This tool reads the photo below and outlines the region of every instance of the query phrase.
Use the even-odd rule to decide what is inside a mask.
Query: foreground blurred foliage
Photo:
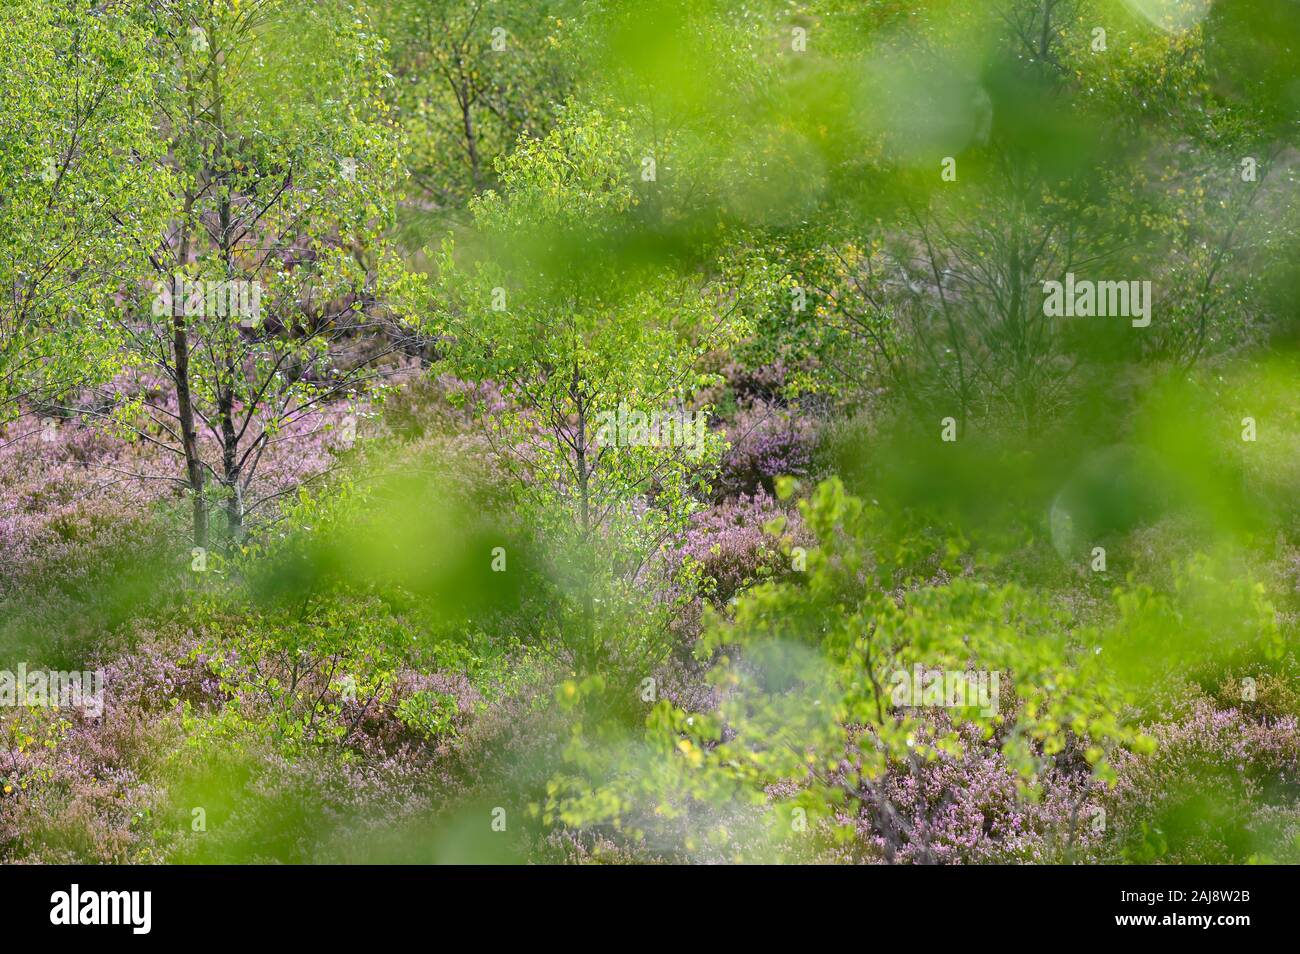
[[[7,860],[133,862],[1294,862],[1300,859],[1300,437],[1296,171],[1296,4],[1280,0],[993,0],[918,3],[365,1],[19,3],[0,31],[0,211],[0,665],[104,671],[102,713],[9,704],[0,710],[0,855]],[[156,314],[151,283],[172,273],[266,283],[267,320]],[[1045,281],[1151,281],[1150,318],[1048,316]],[[95,107],[61,93],[69,78],[85,80]],[[650,430],[654,414],[692,426]]]

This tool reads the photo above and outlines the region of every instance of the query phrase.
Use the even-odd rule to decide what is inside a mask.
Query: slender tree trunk
[[[477,141],[477,134],[472,113],[472,107],[475,95],[468,81],[464,78],[463,67],[458,56],[457,68],[461,75],[461,86],[455,91],[462,115],[462,121],[470,167],[472,182],[475,192],[480,192],[484,187]]]
[[[230,482],[226,508],[228,524],[230,531],[230,540],[232,548],[238,546],[243,537],[244,504],[243,499],[242,484],[237,474]]]
[[[1038,54],[1040,60],[1046,61],[1051,51],[1051,40],[1052,36],[1051,29],[1053,9],[1056,5],[1057,0],[1044,0],[1043,11],[1043,19],[1040,36]]]
[[[223,370],[226,380],[218,384],[217,416],[222,446],[222,483],[226,492],[224,504],[227,519],[228,545],[231,551],[241,543],[243,526],[243,503],[238,460],[238,437],[234,417],[236,379],[239,369],[234,354],[239,333],[233,329],[236,316],[230,315],[232,324],[227,326],[226,333],[232,335],[232,340],[221,343],[227,348]],[[213,164],[218,180],[225,180],[229,174],[225,160],[224,98],[217,69],[211,75],[214,137]],[[234,281],[232,210],[230,190],[223,181],[219,193],[219,245],[223,266],[223,277],[226,282]]]
[[[194,412],[191,396],[189,369],[189,342],[183,314],[175,314],[173,318],[173,353],[175,365],[179,418],[183,448],[192,499],[192,525],[194,546],[205,548],[208,544],[208,526],[206,504],[204,498],[204,476],[202,463],[199,454]],[[178,307],[183,311],[183,303]]]
[[[218,413],[222,439],[223,484],[226,490],[225,506],[230,548],[236,547],[242,539],[244,510],[240,469],[238,465],[238,437],[234,426],[233,403],[233,391],[226,390],[218,397]]]
[[[204,471],[199,451],[191,389],[188,333],[184,315],[186,295],[172,295],[173,336],[172,343],[175,380],[182,445],[192,500],[192,533],[194,546],[206,548],[208,544],[208,524],[206,504],[204,497]],[[178,259],[179,269],[183,269],[188,260],[190,249],[189,218],[193,208],[193,196],[187,196],[184,208]]]
[[[578,411],[578,427],[576,445],[581,537],[579,544],[581,548],[583,653],[591,664],[598,661],[600,655],[596,643],[595,632],[596,628],[594,598],[595,561],[592,540],[590,487],[591,473],[587,456],[587,409],[578,372],[575,367],[572,388],[572,392]]]

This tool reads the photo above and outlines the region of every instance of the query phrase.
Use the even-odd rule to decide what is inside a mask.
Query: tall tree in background
[[[405,137],[415,205],[426,212],[462,211],[469,196],[498,184],[496,161],[510,152],[521,135],[535,138],[544,135],[554,121],[554,105],[564,101],[573,83],[571,59],[566,42],[575,5],[571,0],[546,0],[525,5],[499,0],[397,0],[376,14],[388,39],[399,122]]]
[[[125,15],[127,3],[107,3],[98,12],[70,0],[13,0],[0,18],[0,421],[18,412],[21,398],[48,397],[71,386],[109,376],[119,355],[104,329],[106,315],[119,307],[114,296],[135,280],[145,262],[139,242],[157,231],[163,205],[154,163],[161,151],[150,120],[151,67],[144,32]]]
[[[708,271],[680,267],[627,242],[672,200],[651,203],[649,196],[663,185],[643,177],[642,151],[629,125],[591,110],[568,114],[546,139],[526,142],[502,164],[503,187],[472,202],[473,224],[458,247],[445,243],[435,280],[425,291],[435,330],[442,338],[447,368],[468,380],[497,383],[509,401],[489,419],[493,443],[514,475],[520,509],[564,542],[553,552],[561,575],[572,581],[575,617],[559,621],[560,631],[581,664],[613,664],[621,648],[594,637],[601,626],[595,603],[610,615],[633,603],[639,575],[667,535],[680,530],[693,507],[692,488],[707,481],[720,441],[704,427],[706,408],[688,419],[695,392],[706,379],[699,366],[704,353],[734,341],[740,331],[733,304]],[[676,423],[671,430],[652,429],[656,414]]]
[[[394,139],[387,123],[382,39],[367,27],[361,9],[343,0],[306,5],[274,0],[243,4],[218,0],[166,0],[140,9],[154,36],[152,51],[159,64],[157,120],[166,148],[168,226],[150,252],[153,273],[121,327],[135,362],[153,368],[170,384],[169,393],[114,397],[113,417],[184,461],[184,476],[175,478],[192,497],[194,545],[207,545],[210,498],[220,498],[232,543],[240,539],[246,514],[264,501],[245,499],[267,446],[304,436],[315,410],[364,386],[393,345],[378,329],[375,278],[399,167]]]

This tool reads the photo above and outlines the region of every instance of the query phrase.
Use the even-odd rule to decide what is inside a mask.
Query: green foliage
[[[353,600],[322,599],[305,605],[300,613],[259,613],[238,607],[197,620],[212,636],[191,652],[191,663],[203,658],[229,700],[216,716],[199,716],[186,707],[186,729],[191,744],[198,746],[220,740],[239,749],[260,740],[291,752],[330,741],[346,742],[365,712],[389,702],[394,674],[410,651],[413,636],[376,600]],[[343,705],[350,700],[360,704],[362,714]]]
[[[445,243],[431,284],[413,289],[414,299],[432,310],[431,328],[447,343],[444,367],[462,378],[499,387],[507,405],[485,415],[492,446],[514,476],[518,505],[555,543],[551,564],[562,588],[572,594],[572,615],[560,620],[561,639],[585,665],[622,654],[638,672],[663,655],[637,636],[617,651],[597,633],[596,606],[621,607],[630,596],[646,609],[644,576],[659,545],[683,527],[722,449],[719,437],[704,427],[709,407],[691,405],[696,390],[710,380],[698,371],[702,355],[733,340],[737,333],[723,290],[697,271],[671,268],[654,252],[617,254],[627,217],[639,215],[653,199],[654,182],[641,179],[642,161],[629,123],[594,111],[571,110],[545,139],[526,141],[501,166],[502,192],[488,192],[471,203],[475,228],[456,245]],[[638,439],[616,423],[628,412],[666,415],[682,426]]]
[[[715,712],[687,712],[661,702],[647,718],[646,741],[626,755],[597,728],[583,723],[569,748],[570,770],[560,775],[543,810],[547,818],[571,824],[611,823],[638,838],[649,837],[657,819],[696,815],[693,830],[727,841],[725,818],[708,813],[733,802],[772,806],[769,835],[781,841],[779,821],[797,807],[811,820],[869,812],[897,848],[904,838],[881,781],[888,768],[961,753],[960,724],[973,721],[986,738],[995,738],[1029,794],[1038,776],[1068,747],[1078,747],[1100,778],[1112,778],[1107,751],[1138,740],[1120,716],[1121,699],[1109,688],[1093,652],[1069,637],[1068,621],[1040,597],[1013,585],[994,588],[960,576],[939,586],[925,582],[931,573],[953,571],[957,550],[939,540],[882,533],[883,516],[830,481],[820,485],[801,509],[820,546],[809,554],[806,580],[761,584],[740,598],[731,617],[715,616],[696,652],[713,659],[708,678],[722,696]],[[949,707],[953,728],[928,735],[921,700],[899,693],[916,670],[997,674],[1004,694],[990,704]],[[579,700],[600,687],[587,683],[565,690]]]
[[[429,692],[423,691],[404,698],[399,704],[395,714],[402,723],[430,738],[441,738],[450,735],[453,729],[453,720],[458,712],[458,706],[455,697],[447,693]]]
[[[500,0],[473,0],[469,3],[442,0],[399,0],[376,9],[377,22],[386,39],[394,78],[393,93],[397,119],[405,141],[404,152],[419,202],[413,204],[404,231],[422,232],[445,217],[426,213],[426,203],[450,217],[460,214],[471,195],[497,184],[497,163],[511,152],[518,139],[544,136],[553,119],[553,104],[563,101],[573,80],[576,46],[569,38],[576,6],[571,0],[556,0],[523,8]]]
[[[1153,687],[1174,678],[1210,685],[1222,674],[1236,670],[1260,674],[1282,662],[1285,643],[1276,610],[1263,583],[1252,580],[1250,570],[1240,562],[1199,554],[1174,569],[1172,592],[1158,592],[1149,584],[1133,583],[1116,591],[1117,618],[1104,634],[1097,651],[1103,651],[1115,675],[1138,687]],[[1154,709],[1159,697],[1149,699]]]
[[[194,542],[205,546],[207,497],[223,501],[233,544],[242,538],[244,515],[267,501],[246,498],[268,445],[301,438],[304,420],[327,403],[350,395],[369,384],[378,358],[394,350],[380,342],[359,348],[355,339],[363,330],[377,330],[376,282],[401,170],[396,135],[387,123],[387,74],[382,39],[367,27],[362,8],[345,0],[306,5],[278,2],[247,5],[177,0],[140,11],[152,32],[150,52],[158,64],[155,107],[167,145],[163,166],[165,226],[155,238],[162,246],[149,257],[154,274],[119,322],[131,363],[151,368],[171,381],[170,393],[131,400],[109,395],[115,421],[185,460],[187,489],[196,497]],[[202,449],[208,439],[219,447],[219,463]],[[176,426],[158,424],[172,414]]]
[[[511,0],[9,0],[0,27],[0,424],[29,411],[96,421],[125,448],[117,460],[75,430],[49,479],[0,481],[4,656],[111,668],[114,712],[101,720],[22,710],[0,722],[0,848],[25,860],[650,860],[1294,860],[1297,841],[1296,623],[1300,609],[1295,235],[1296,5],[1292,0],[918,0],[914,2]],[[1045,283],[1065,278],[1150,282],[1149,321],[1050,314]],[[775,472],[796,455],[770,433],[742,433],[758,399],[820,445],[804,486]],[[208,509],[221,504],[229,532],[200,577],[183,570],[188,547],[143,513],[191,507],[193,545],[208,547]],[[726,537],[742,469],[800,510]],[[257,289],[252,310],[168,300],[175,280]],[[138,519],[92,508],[101,469],[130,484]],[[724,588],[710,585],[701,553],[737,569]],[[190,804],[209,805],[211,833],[186,829]],[[343,414],[365,417],[368,434],[339,441]],[[1079,813],[1104,803],[1112,829],[1084,827]],[[390,388],[405,388],[395,414],[377,410]],[[0,452],[33,435],[6,427]]]
[[[154,173],[165,146],[154,131],[149,108],[153,67],[146,31],[116,9],[102,16],[81,2],[18,0],[7,5],[0,31],[0,285],[0,422],[16,411],[15,399],[35,392],[49,398],[77,383],[104,381],[121,362],[107,317],[120,307],[113,297],[127,290],[147,266],[147,251],[161,228],[166,177]]]

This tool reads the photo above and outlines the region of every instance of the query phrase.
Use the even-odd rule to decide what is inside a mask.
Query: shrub
[[[804,576],[761,584],[744,593],[731,616],[715,613],[697,652],[714,660],[708,680],[720,690],[721,702],[713,712],[686,712],[662,701],[650,712],[642,742],[587,726],[585,739],[569,751],[570,764],[555,780],[543,817],[569,825],[612,825],[639,840],[671,838],[670,827],[691,816],[690,840],[733,844],[735,806],[751,806],[750,850],[785,853],[800,823],[823,819],[841,840],[861,833],[863,812],[886,860],[898,860],[925,838],[908,824],[889,779],[896,766],[923,766],[944,758],[963,759],[970,736],[998,739],[998,753],[1019,796],[1026,797],[1063,754],[1078,749],[1078,766],[1109,777],[1108,751],[1141,741],[1115,717],[1117,704],[1093,656],[1073,651],[1061,615],[1041,599],[1013,585],[994,588],[960,577],[940,586],[924,584],[934,557],[955,570],[955,550],[949,541],[887,535],[884,515],[849,496],[831,479],[800,505],[805,524],[817,539]],[[908,707],[897,707],[895,676],[918,667],[948,671],[981,670],[997,674],[1007,687],[995,706],[952,708],[947,728]],[[569,703],[578,706],[591,686],[568,686]]]
[[[1263,862],[1296,864],[1300,859],[1300,725],[1295,717],[1252,719],[1236,708],[1216,708],[1208,699],[1198,697],[1183,717],[1150,725],[1146,730],[1156,741],[1154,756],[1119,755],[1116,762],[1118,782],[1110,798],[1112,824],[1118,832],[1114,852],[1118,860],[1135,863],[1208,864]]]
[[[726,602],[749,585],[768,578],[779,578],[792,571],[793,561],[786,551],[795,546],[806,548],[812,544],[811,536],[805,532],[797,513],[786,512],[771,495],[760,489],[751,496],[745,495],[718,504],[692,515],[689,528],[679,543],[677,555],[697,562],[712,583],[711,596],[719,602]],[[774,520],[781,524],[781,530],[771,534],[765,530]]]
[[[724,429],[731,446],[724,459],[716,485],[717,493],[722,497],[756,493],[761,489],[772,494],[775,478],[782,476],[808,476],[811,472],[815,440],[815,429],[812,423],[791,410],[759,401],[740,411]]]

